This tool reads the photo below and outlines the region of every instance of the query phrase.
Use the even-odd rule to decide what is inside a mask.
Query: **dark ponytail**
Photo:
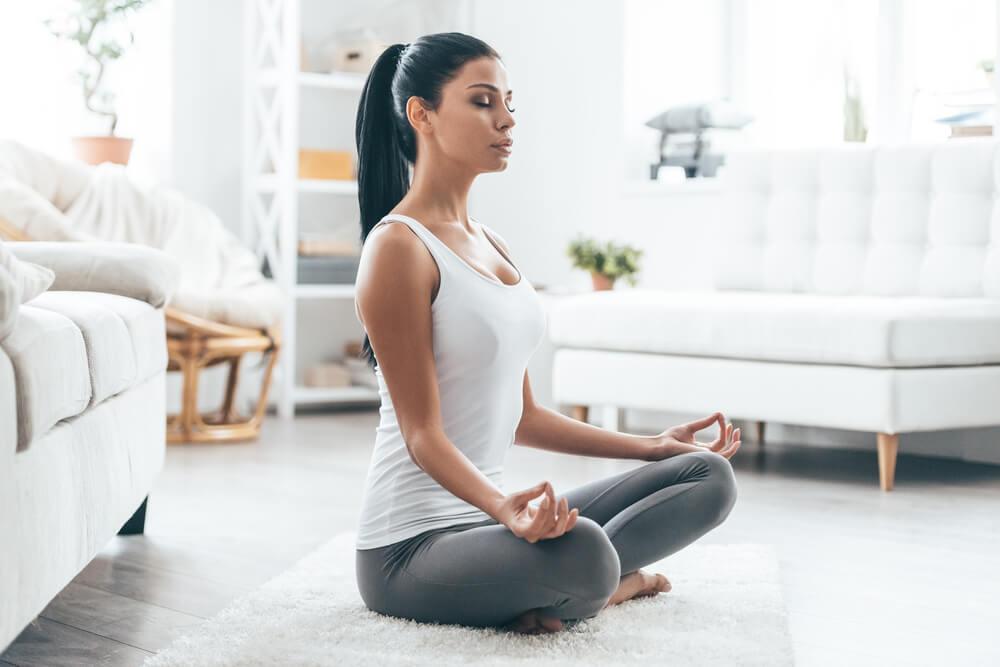
[[[442,87],[469,61],[484,57],[500,58],[499,54],[482,40],[462,33],[450,32],[426,35],[409,44],[393,44],[379,56],[368,76],[361,95],[356,121],[356,140],[358,156],[358,190],[362,245],[374,226],[401,201],[410,187],[410,166],[416,162],[416,135],[406,115],[406,103],[410,97],[418,96],[429,109],[437,109],[440,103]],[[367,334],[362,344],[362,355],[373,369],[377,362]]]

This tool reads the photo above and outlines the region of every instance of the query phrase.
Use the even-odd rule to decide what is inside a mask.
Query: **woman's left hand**
[[[728,459],[734,455],[741,444],[740,435],[741,429],[737,428],[734,430],[731,422],[726,422],[722,412],[717,412],[704,418],[672,427],[655,437],[652,457],[648,460],[659,460],[688,452],[709,450],[720,454]],[[694,437],[697,432],[711,425],[713,423],[719,423],[719,435],[714,441],[707,443],[698,442]]]

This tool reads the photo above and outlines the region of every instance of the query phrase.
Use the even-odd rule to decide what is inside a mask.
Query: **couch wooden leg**
[[[890,491],[893,487],[896,462],[898,447],[898,434],[893,434],[877,433],[877,440],[878,461],[880,482],[882,491]]]
[[[132,516],[121,528],[117,534],[120,535],[140,535],[144,533],[145,521],[148,495]]]
[[[586,423],[588,420],[588,415],[589,411],[588,406],[584,405],[575,405],[571,407],[572,413],[572,417],[577,420]]]

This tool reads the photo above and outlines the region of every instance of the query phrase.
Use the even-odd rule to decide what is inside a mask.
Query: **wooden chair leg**
[[[258,425],[262,422],[267,406],[267,400],[273,371],[279,356],[280,346],[276,344],[269,353],[270,357],[262,382],[260,394],[254,415],[251,421]]]
[[[242,359],[242,355],[238,355],[229,360],[229,369],[224,400],[220,411],[221,419],[226,422],[230,422],[235,418],[234,406],[236,391],[239,379],[240,369],[240,363]]]
[[[198,415],[198,385],[200,368],[196,358],[190,356],[183,358],[182,365],[183,378],[182,395],[182,408],[180,420],[181,432],[186,435],[190,434],[195,426]]]
[[[898,446],[898,434],[877,433],[877,440],[878,462],[879,469],[880,485],[883,491],[889,491],[893,488]]]
[[[575,405],[571,407],[571,409],[573,418],[579,421],[586,423],[588,420],[589,407],[585,405]]]

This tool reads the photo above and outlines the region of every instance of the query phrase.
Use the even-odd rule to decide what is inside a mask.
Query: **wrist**
[[[643,440],[640,451],[640,459],[646,461],[656,461],[668,457],[668,447],[667,438],[661,434],[652,436],[642,436]]]
[[[506,525],[506,518],[504,510],[504,503],[506,499],[505,495],[492,497],[487,505],[486,512],[492,518],[502,525]]]

